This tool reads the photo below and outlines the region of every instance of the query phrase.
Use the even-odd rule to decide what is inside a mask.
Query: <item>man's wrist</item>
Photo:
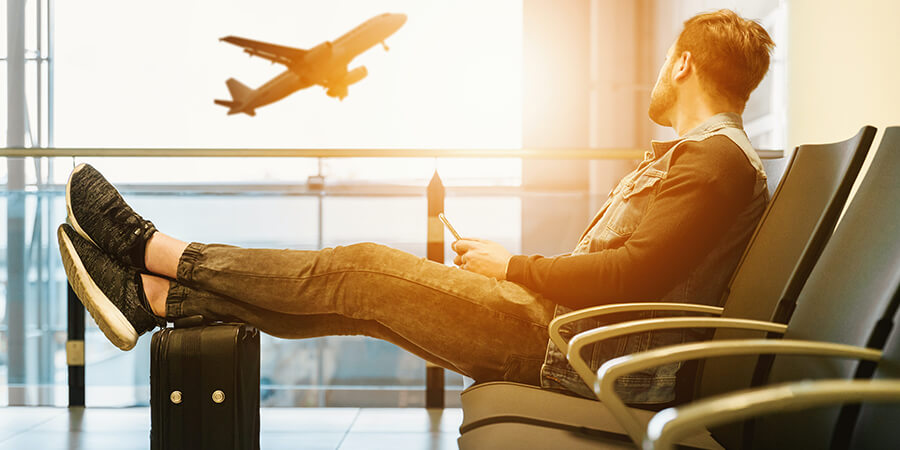
[[[522,255],[512,255],[507,261],[505,278],[509,281],[517,282],[522,280],[522,274],[524,270],[525,261],[527,261],[528,256]]]

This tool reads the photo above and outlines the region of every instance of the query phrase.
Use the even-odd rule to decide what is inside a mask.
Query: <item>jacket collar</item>
[[[648,156],[654,159],[660,157],[677,144],[685,140],[712,134],[724,128],[743,128],[741,117],[735,113],[727,112],[717,114],[710,117],[700,124],[683,135],[673,140],[665,141],[651,141],[652,153],[648,151],[646,156]]]

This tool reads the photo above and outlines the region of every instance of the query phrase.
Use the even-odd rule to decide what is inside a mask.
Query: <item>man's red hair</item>
[[[722,95],[732,101],[740,101],[743,105],[768,71],[771,52],[775,45],[768,33],[759,23],[741,17],[731,10],[723,9],[718,11],[700,14],[687,20],[675,46],[676,56],[686,51],[690,52],[697,68],[698,76],[711,85],[715,94]]]

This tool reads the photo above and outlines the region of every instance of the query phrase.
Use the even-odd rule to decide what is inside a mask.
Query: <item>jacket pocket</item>
[[[615,213],[607,223],[607,227],[617,235],[623,237],[630,236],[641,222],[647,209],[658,193],[661,180],[665,177],[666,173],[658,170],[649,170],[633,181],[626,184],[621,191],[620,205],[616,208]]]
[[[651,169],[644,173],[633,182],[627,183],[623,189],[622,194],[624,199],[627,200],[635,196],[640,195],[646,191],[654,188],[665,176],[666,172]]]

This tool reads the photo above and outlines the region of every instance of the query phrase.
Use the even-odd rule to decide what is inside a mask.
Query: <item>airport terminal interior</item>
[[[0,0],[0,262],[0,449],[369,449],[808,448],[900,448],[900,407],[900,273],[900,2],[893,0],[413,0],[119,2],[107,0]],[[668,83],[706,83],[704,60],[673,46],[691,17],[725,9],[756,23],[774,45],[759,83],[736,115],[710,115],[688,140],[732,139],[755,177],[756,216],[731,252],[734,270],[702,265],[722,281],[712,303],[689,298],[703,283],[685,282],[681,291],[630,301],[559,298],[547,296],[568,259],[611,252],[591,240],[599,219],[602,243],[627,249],[634,230],[618,228],[629,215],[650,211],[636,202],[677,177],[658,168],[667,142],[681,142],[688,130],[658,124],[653,105],[667,99],[682,108],[686,97],[656,96]],[[95,201],[73,183],[100,172],[134,210],[176,240],[282,250],[291,255],[333,255],[367,241],[412,254],[461,293],[469,281],[505,292],[524,292],[543,309],[525,322],[542,330],[538,357],[512,356],[489,377],[453,359],[481,351],[504,352],[500,316],[460,313],[438,303],[412,319],[418,335],[406,334],[408,324],[357,317],[354,299],[337,301],[339,312],[268,311],[246,299],[268,289],[239,277],[234,291],[214,279],[206,289],[250,312],[156,317],[150,279],[163,281],[162,305],[172,314],[174,286],[188,283],[184,257],[169,275],[150,266],[154,237],[118,287],[96,278],[81,246],[106,250],[72,203]],[[416,290],[376,284],[362,289],[341,277],[335,285],[317,290],[405,305],[433,300]],[[477,249],[506,252],[497,276],[465,261],[456,232]],[[160,327],[141,331],[117,306],[136,279],[145,289],[131,299]],[[110,306],[132,334],[117,342],[105,318]],[[650,267],[619,276],[649,286],[663,275]],[[429,349],[449,336],[456,340],[445,353]],[[546,274],[513,279],[520,267]],[[377,260],[375,270],[393,271],[392,260]],[[671,397],[650,401],[657,389],[670,389]],[[253,320],[277,313],[294,321]],[[190,285],[183,304],[198,295]]]

